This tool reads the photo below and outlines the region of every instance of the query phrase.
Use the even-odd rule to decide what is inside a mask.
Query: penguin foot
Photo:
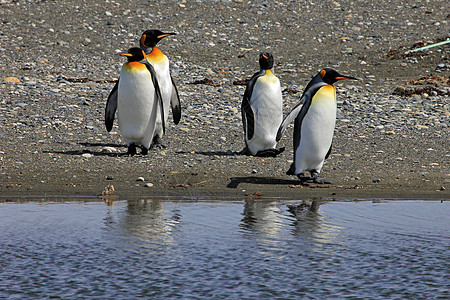
[[[127,151],[126,155],[132,156],[136,155],[136,145],[134,144],[130,144],[128,147],[128,151]]]
[[[286,173],[286,175],[295,175],[295,167],[293,163],[292,163],[289,169]],[[303,176],[303,173],[302,174]]]
[[[238,155],[245,155],[249,156],[252,155],[247,147],[245,147],[242,151],[238,152]]]
[[[154,136],[151,147],[152,148],[165,149],[166,147],[162,142],[161,138],[158,134]]]
[[[285,150],[285,147],[283,147],[278,149],[274,148],[272,149],[268,149],[262,150],[257,152],[255,156],[260,157],[275,157],[280,154]]]
[[[331,182],[323,178],[319,177],[319,173],[315,170],[311,170],[313,171],[310,171],[311,175],[311,179],[312,179],[314,183],[321,184],[331,184]]]
[[[141,147],[141,155],[146,156],[144,155],[148,155],[148,148],[144,147]]]
[[[297,176],[299,180],[300,180],[302,184],[308,181],[313,180],[313,178],[308,176],[305,176],[304,173],[299,173]],[[289,169],[288,173],[290,171]],[[294,175],[293,173],[292,175]]]

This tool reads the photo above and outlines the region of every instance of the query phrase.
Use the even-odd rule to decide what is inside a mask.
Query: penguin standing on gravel
[[[333,84],[339,80],[356,78],[342,75],[330,68],[325,68],[318,73],[309,83],[304,91],[300,101],[284,119],[277,133],[277,142],[280,139],[284,131],[291,121],[295,119],[293,139],[294,157],[294,161],[286,174],[289,175],[295,175],[303,182],[310,180],[316,183],[323,184],[330,184],[331,182],[319,177],[321,169],[326,158],[330,155],[335,125],[337,105],[336,100],[336,92]],[[311,178],[304,175],[305,170],[311,173]]]
[[[274,59],[271,53],[261,53],[259,57],[260,71],[254,74],[248,83],[245,90],[242,102],[241,109],[244,132],[245,147],[240,154],[268,157],[274,157],[284,151],[284,148],[276,149],[276,138],[277,130],[281,123],[283,118],[282,105],[282,93],[279,79],[274,75],[273,70]]]
[[[163,54],[156,46],[159,41],[165,37],[176,34],[174,33],[165,33],[159,30],[146,30],[142,35],[140,39],[140,48],[147,54],[147,60],[153,67],[156,73],[156,75],[161,91],[164,107],[164,119],[158,112],[157,124],[153,144],[156,145],[162,146],[161,139],[164,133],[164,123],[167,121],[169,112],[169,106],[171,106],[174,123],[178,124],[181,117],[181,108],[180,101],[177,89],[169,69],[169,61],[166,55]]]
[[[139,48],[135,47],[129,49],[127,52],[119,54],[127,57],[128,61],[123,66],[121,70],[119,79],[110,94],[107,101],[105,112],[105,124],[108,132],[112,130],[115,112],[117,111],[119,129],[123,139],[128,145],[128,155],[136,155],[136,147],[141,147],[141,155],[147,155],[150,147],[152,143],[156,128],[158,115],[164,116],[163,104],[155,70],[147,61],[145,52]],[[162,125],[164,132],[164,122]]]

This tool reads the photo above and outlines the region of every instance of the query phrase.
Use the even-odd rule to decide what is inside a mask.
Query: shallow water
[[[164,200],[119,201],[108,207],[102,202],[30,203],[0,203],[0,298],[73,298],[77,297],[120,298],[142,297],[159,299],[176,298],[252,299],[261,298],[351,298],[424,299],[449,298],[450,211],[448,202],[432,201],[382,201],[305,203],[301,201],[165,201]]]

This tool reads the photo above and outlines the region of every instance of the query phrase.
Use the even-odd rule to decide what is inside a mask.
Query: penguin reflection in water
[[[336,92],[333,84],[339,80],[356,78],[342,75],[330,68],[325,68],[318,73],[309,83],[306,87],[300,101],[284,119],[277,133],[277,142],[280,139],[284,131],[291,121],[295,119],[293,139],[294,157],[294,161],[286,174],[289,175],[295,175],[303,182],[310,180],[316,183],[323,184],[330,184],[331,182],[319,177],[321,169],[326,158],[330,155],[335,125],[337,105],[336,102]],[[311,173],[311,178],[304,175],[305,170]]]
[[[139,48],[135,47],[130,49],[125,53],[118,53],[127,57],[128,61],[123,65],[118,82],[115,85],[108,98],[105,111],[105,124],[108,132],[112,130],[115,113],[117,109],[118,126],[123,139],[128,145],[128,155],[136,155],[136,147],[141,147],[141,155],[147,155],[153,139],[159,114],[164,119],[164,113],[162,99],[155,71],[151,65],[147,62],[145,52]],[[164,132],[164,122],[162,122],[163,130]]]
[[[181,107],[177,88],[170,72],[169,65],[169,61],[166,55],[163,54],[161,50],[156,47],[159,41],[164,38],[176,34],[174,33],[166,33],[159,30],[151,29],[153,30],[146,30],[142,35],[140,39],[140,47],[146,54],[147,60],[153,67],[156,73],[156,77],[160,87],[164,110],[164,118],[161,118],[158,111],[157,123],[153,143],[153,145],[164,147],[161,140],[164,133],[163,128],[163,123],[167,122],[169,114],[169,106],[171,106],[174,124],[178,124],[181,117]]]
[[[241,107],[242,118],[244,130],[244,138],[246,146],[240,154],[267,157],[274,157],[284,151],[284,148],[276,149],[276,136],[278,128],[281,123],[283,115],[282,110],[282,94],[279,80],[272,71],[274,62],[272,54],[268,53],[261,53],[259,57],[260,71],[254,74],[248,83],[245,90]]]

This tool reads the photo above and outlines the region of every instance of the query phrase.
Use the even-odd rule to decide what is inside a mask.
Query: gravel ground
[[[156,4],[106,1],[0,1],[0,52],[3,62],[0,67],[0,193],[3,198],[33,195],[97,196],[109,185],[114,185],[118,197],[211,197],[366,198],[434,198],[449,199],[449,111],[450,79],[449,44],[405,55],[405,51],[448,39],[450,18],[447,1],[360,1],[337,1],[318,3],[294,1],[160,1]],[[275,158],[261,158],[233,155],[244,147],[240,105],[245,86],[234,84],[251,76],[258,68],[258,56],[261,51],[273,52],[275,60],[275,73],[281,79],[286,113],[296,104],[309,79],[324,67],[332,67],[344,74],[357,77],[361,81],[345,81],[338,84],[338,116],[332,154],[325,164],[321,175],[335,184],[300,186],[295,177],[284,175],[292,160],[292,127],[288,129],[280,143],[287,151]],[[125,59],[114,54],[136,45],[141,33],[151,27],[179,34],[163,40],[158,47],[171,59],[171,70],[180,92],[183,114],[180,124],[168,123],[164,149],[152,149],[147,156],[126,157],[117,155],[127,151],[116,125],[111,133],[105,132],[103,115],[106,99]]]

